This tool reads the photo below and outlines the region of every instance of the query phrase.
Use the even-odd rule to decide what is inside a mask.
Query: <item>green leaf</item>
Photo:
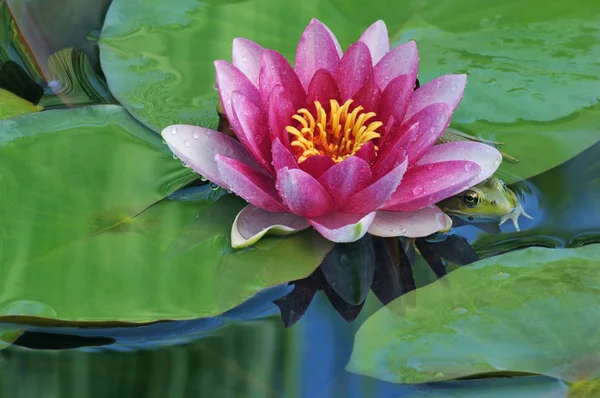
[[[234,251],[229,244],[232,221],[245,202],[228,194],[215,203],[207,196],[201,202],[169,200],[163,198],[198,177],[174,159],[159,137],[139,124],[121,107],[107,105],[59,111],[49,111],[0,122],[0,273],[3,277],[0,292],[0,319],[41,316],[59,321],[102,322],[107,321],[140,322],[213,316],[230,309],[264,288],[307,276],[318,266],[331,245],[312,230],[285,238],[269,238],[246,250]]]
[[[35,105],[28,101],[19,97],[11,92],[0,88],[0,119],[6,119],[13,118],[17,116],[41,111],[43,107]]]
[[[216,127],[216,92],[214,88],[214,59],[230,60],[232,40],[236,37],[245,37],[278,51],[293,62],[300,34],[313,16],[329,26],[339,39],[343,48],[357,40],[364,29],[384,15],[393,45],[412,39],[417,39],[420,57],[420,79],[422,84],[438,76],[450,73],[468,73],[469,81],[464,98],[453,119],[454,126],[474,135],[506,142],[503,151],[520,160],[518,164],[502,164],[500,174],[508,183],[538,174],[567,160],[598,141],[600,82],[599,78],[600,32],[598,14],[589,10],[598,8],[596,0],[577,0],[573,3],[550,5],[541,0],[531,0],[527,6],[536,12],[523,12],[523,5],[517,1],[483,4],[474,0],[431,1],[414,5],[408,1],[351,1],[292,2],[283,6],[277,0],[255,0],[231,3],[178,0],[168,5],[150,0],[114,0],[107,15],[100,44],[102,65],[113,94],[134,116],[157,132],[169,124],[182,123]]]
[[[100,58],[112,94],[139,120],[157,132],[169,124],[184,123],[216,128],[217,122],[216,112],[217,94],[213,87],[215,81],[214,60],[221,59],[231,61],[232,41],[235,37],[245,37],[256,41],[265,47],[275,49],[293,61],[297,44],[302,32],[313,16],[319,18],[329,26],[346,46],[360,37],[361,32],[391,7],[395,8],[395,20],[390,21],[391,27],[398,27],[407,18],[410,6],[397,7],[394,0],[370,2],[368,7],[360,7],[354,2],[335,0],[324,2],[289,2],[284,5],[276,0],[258,0],[237,2],[184,0],[178,0],[168,3],[151,0],[114,0],[107,14],[100,41]]]
[[[521,372],[547,375],[571,382],[599,378],[600,367],[595,358],[600,346],[600,340],[596,332],[600,319],[600,245],[591,245],[573,249],[530,248],[486,259],[452,272],[443,279],[405,295],[378,311],[362,325],[356,336],[354,349],[347,370],[397,383],[420,383],[444,380],[491,372]]]

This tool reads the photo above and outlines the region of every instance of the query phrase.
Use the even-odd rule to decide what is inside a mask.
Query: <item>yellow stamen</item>
[[[377,115],[373,112],[365,113],[363,106],[357,106],[350,113],[350,107],[353,101],[350,99],[340,106],[337,100],[331,99],[330,104],[331,109],[328,115],[318,100],[314,102],[316,111],[315,115],[305,108],[300,109],[291,117],[298,124],[285,127],[290,136],[290,144],[299,163],[314,155],[323,155],[331,157],[336,163],[342,161],[348,157],[354,155],[365,143],[381,137],[377,131],[384,125],[379,121],[369,121]],[[375,150],[379,149],[375,145]]]

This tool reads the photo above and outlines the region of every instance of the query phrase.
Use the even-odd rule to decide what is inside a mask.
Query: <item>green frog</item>
[[[524,210],[517,197],[514,191],[507,187],[502,180],[495,177],[491,177],[486,180],[466,190],[459,194],[443,200],[437,204],[445,213],[454,218],[471,223],[483,223],[494,224],[498,227],[510,219],[513,223],[517,231],[520,231],[518,220],[520,216],[532,219]]]

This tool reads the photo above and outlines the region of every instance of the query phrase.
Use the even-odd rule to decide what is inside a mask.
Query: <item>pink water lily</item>
[[[462,97],[466,83],[466,75],[446,75],[433,80],[414,90],[418,66],[417,47],[412,41],[390,49],[387,29],[383,21],[376,21],[344,54],[332,31],[314,18],[303,33],[297,48],[294,68],[276,51],[265,49],[253,41],[238,38],[233,41],[233,63],[220,60],[215,62],[218,90],[226,115],[238,139],[207,128],[175,124],[164,129],[162,135],[173,152],[194,170],[219,185],[237,194],[249,203],[236,217],[232,230],[232,245],[237,248],[252,244],[267,233],[287,234],[313,227],[327,239],[337,242],[353,242],[365,235],[420,237],[450,227],[450,219],[433,204],[480,182],[493,174],[502,160],[500,153],[490,146],[472,142],[455,142],[433,146],[449,124],[451,116]]]

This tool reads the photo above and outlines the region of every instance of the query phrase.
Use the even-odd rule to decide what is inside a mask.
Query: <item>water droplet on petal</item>
[[[500,162],[499,158],[498,161],[497,159],[494,163],[494,166],[499,166]]]
[[[413,188],[413,191],[412,191],[414,195],[417,195],[422,193],[423,191],[423,187],[421,186],[415,186],[417,187]]]
[[[470,163],[466,163],[464,167],[465,171],[467,171],[467,172],[471,170],[472,168],[472,164]]]
[[[218,87],[216,82],[215,82],[212,87],[213,87],[214,90],[218,90]]]
[[[186,140],[183,142],[185,147],[190,147],[190,145],[191,145],[189,141]]]
[[[170,132],[171,130],[171,134],[175,135],[177,132],[177,128],[174,126],[172,126]]]
[[[199,139],[200,135],[199,132],[195,131],[192,133],[192,137],[195,139]]]
[[[176,156],[178,155],[173,154],[173,159],[177,160],[180,159]]]
[[[242,58],[241,59],[243,63],[246,63],[247,61],[247,56],[242,56]]]

